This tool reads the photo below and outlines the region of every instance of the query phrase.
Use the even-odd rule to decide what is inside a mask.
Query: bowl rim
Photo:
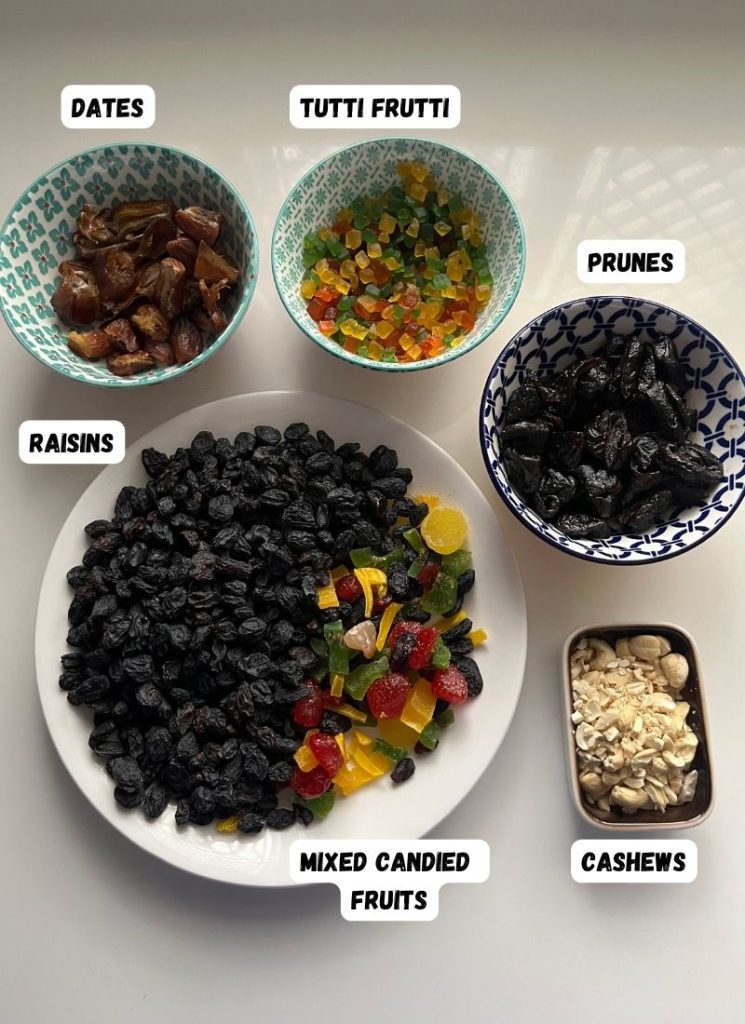
[[[10,208],[0,227],[0,241],[4,238],[12,220],[18,211],[23,201],[41,182],[76,159],[106,150],[137,147],[149,148],[161,150],[194,160],[208,169],[231,191],[246,217],[252,242],[251,256],[248,269],[253,269],[252,277],[247,283],[242,297],[228,325],[201,354],[189,363],[176,367],[165,377],[153,377],[143,374],[124,379],[110,373],[110,378],[83,379],[69,375],[63,368],[54,366],[41,357],[40,353],[29,348],[25,340],[19,337],[10,321],[5,299],[4,291],[0,288],[0,312],[8,329],[22,347],[46,368],[75,383],[104,388],[133,388],[167,383],[202,366],[226,344],[244,317],[255,293],[260,265],[258,236],[255,223],[247,203],[234,183],[208,161],[199,156],[175,146],[150,140],[146,141],[127,140],[104,143],[78,151],[61,160],[37,176],[32,183],[21,192]]]
[[[597,564],[618,566],[627,568],[665,561],[684,554],[694,549],[717,533],[730,519],[737,510],[745,497],[745,486],[741,491],[735,502],[719,521],[693,542],[666,554],[652,555],[626,560],[612,558],[599,551],[595,553],[574,551],[543,534],[523,517],[504,490],[491,465],[487,448],[484,428],[487,422],[486,402],[490,385],[506,361],[508,355],[520,336],[542,318],[559,310],[573,306],[579,302],[608,299],[626,302],[639,302],[652,303],[683,319],[713,340],[724,355],[730,360],[741,383],[745,386],[745,376],[737,361],[726,347],[708,329],[686,314],[663,302],[627,295],[598,294],[578,297],[558,304],[540,313],[521,328],[502,349],[489,372],[485,382],[479,407],[479,439],[482,457],[487,473],[494,489],[512,514],[522,525],[541,540],[564,554]]]
[[[702,682],[701,660],[699,648],[690,632],[678,624],[667,621],[652,622],[643,619],[616,621],[603,625],[589,624],[573,630],[566,639],[562,647],[562,706],[564,714],[569,789],[575,810],[586,823],[599,830],[607,832],[653,832],[683,830],[703,824],[713,812],[718,793],[712,759],[710,736],[710,722],[705,686]],[[708,762],[709,782],[709,800],[705,808],[693,817],[681,821],[638,822],[630,815],[628,821],[608,822],[596,817],[584,804],[579,783],[579,774],[573,724],[571,720],[572,708],[572,681],[570,673],[570,656],[574,643],[586,636],[602,637],[610,631],[620,630],[629,631],[638,630],[652,633],[661,629],[677,634],[687,642],[696,671],[698,708],[702,727],[703,742]]]
[[[527,255],[526,236],[520,212],[510,193],[492,170],[469,152],[435,139],[424,137],[384,135],[358,141],[334,150],[317,160],[291,187],[280,208],[275,220],[271,242],[271,267],[275,288],[285,309],[296,326],[322,349],[336,358],[356,366],[381,372],[408,372],[440,367],[472,351],[488,339],[501,324],[512,308],[523,283]],[[504,196],[514,216],[518,231],[520,260],[517,277],[502,312],[491,327],[478,342],[461,344],[436,360],[429,359],[411,363],[383,363],[379,361],[359,359],[355,354],[346,352],[338,343],[333,347],[318,333],[314,332],[298,320],[279,284],[275,253],[280,221],[297,189],[324,164],[346,152],[380,142],[403,142],[430,145],[456,153],[478,166]]]

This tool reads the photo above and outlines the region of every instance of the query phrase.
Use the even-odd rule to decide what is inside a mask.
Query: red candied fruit
[[[303,799],[311,799],[323,795],[332,786],[332,781],[320,764],[308,772],[304,772],[297,768],[293,771],[290,781],[291,788]]]
[[[366,694],[368,707],[375,718],[380,719],[395,719],[401,714],[407,699],[410,688],[408,680],[405,676],[397,673],[391,673],[380,678],[371,684]]]
[[[405,633],[412,633],[415,637],[419,635],[424,627],[418,622],[411,620],[401,620],[394,625],[390,631],[387,644],[392,649],[399,637]]]
[[[429,627],[423,627],[417,636],[416,646],[411,654],[409,658],[409,666],[413,669],[418,670],[422,670],[426,668],[430,665],[432,657],[439,635],[438,630],[433,626]]]
[[[431,589],[439,573],[440,567],[436,562],[432,561],[426,563],[422,568],[417,577],[417,581],[427,590]]]
[[[361,585],[356,577],[351,574],[347,574],[339,579],[335,585],[336,594],[340,601],[352,603],[359,599],[363,594]]]
[[[432,691],[438,699],[457,704],[465,702],[468,697],[468,688],[466,679],[460,671],[454,666],[449,667],[435,671],[432,680]]]
[[[308,746],[318,761],[320,766],[329,779],[333,778],[341,768],[344,760],[339,746],[333,734],[319,732],[311,735],[307,740]]]
[[[296,701],[293,708],[293,719],[295,723],[306,728],[314,727],[320,723],[324,709],[324,696],[319,687],[312,681],[306,679],[305,684],[311,689],[308,695]]]

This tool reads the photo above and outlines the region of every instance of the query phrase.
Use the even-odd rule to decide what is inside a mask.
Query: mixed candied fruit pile
[[[317,600],[320,611],[337,616],[324,623],[323,636],[310,642],[319,660],[306,681],[308,693],[294,703],[293,721],[306,732],[294,756],[296,766],[289,782],[296,801],[319,818],[327,817],[338,793],[345,797],[388,773],[395,784],[408,780],[416,771],[412,753],[422,754],[437,748],[443,730],[455,720],[452,707],[480,694],[483,683],[477,664],[467,656],[488,638],[483,630],[474,628],[461,606],[475,579],[470,552],[466,549],[467,521],[460,510],[443,506],[436,496],[420,496],[416,501],[426,512],[418,528],[411,525],[401,531],[398,544],[386,556],[376,555],[371,548],[352,549],[347,563],[332,569],[327,584],[318,588]],[[343,731],[330,732],[319,729],[328,710],[350,723]],[[345,610],[364,600],[364,616],[353,624],[345,623]],[[229,832],[238,828],[239,818],[235,816],[218,822],[218,831]],[[413,583],[420,596],[409,601]]]
[[[402,161],[397,168],[402,181],[377,198],[360,196],[338,213],[333,224],[305,236],[303,258],[306,270],[300,289],[310,316],[324,335],[337,341],[345,351],[379,362],[411,363],[438,356],[461,343],[474,326],[479,313],[489,301],[493,285],[479,216],[458,195],[439,186],[423,163]]]

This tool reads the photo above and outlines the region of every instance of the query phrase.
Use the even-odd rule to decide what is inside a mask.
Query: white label
[[[351,921],[432,921],[438,916],[440,886],[449,883],[478,883],[488,880],[490,867],[490,850],[484,840],[351,841],[331,840],[300,840],[293,843],[290,852],[290,874],[294,881],[302,882],[334,883],[340,889],[342,917]]]
[[[143,84],[89,85],[66,85],[61,92],[61,121],[65,127],[73,129],[151,128],[155,121],[155,93],[152,87]]]
[[[290,92],[290,122],[296,128],[320,128],[324,129],[402,127],[416,129],[453,128],[459,124],[461,108],[460,90],[454,85],[297,85]]]
[[[589,239],[579,243],[577,249],[577,275],[583,283],[607,282],[652,283],[679,283],[684,279],[686,257],[684,244],[678,240],[662,239]]]
[[[125,452],[126,442],[124,425],[120,421],[74,420],[28,420],[19,426],[19,458],[27,464],[101,464],[122,462]]]
[[[584,883],[691,883],[697,876],[697,845],[691,840],[578,840],[573,843],[571,850],[571,875],[575,882]]]

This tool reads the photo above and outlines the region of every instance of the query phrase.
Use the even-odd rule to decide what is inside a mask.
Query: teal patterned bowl
[[[0,308],[8,326],[26,350],[45,365],[71,379],[105,387],[136,387],[170,380],[202,365],[226,343],[248,308],[255,288],[258,265],[258,250],[255,228],[248,208],[234,187],[216,170],[198,158],[168,146],[126,143],[94,148],[65,160],[38,178],[17,201],[0,231]],[[65,338],[66,326],[58,319],[49,302],[58,282],[57,266],[75,255],[72,236],[79,210],[85,202],[101,205],[164,197],[179,205],[201,205],[219,210],[225,215],[224,241],[243,273],[225,304],[230,323],[195,360],[185,365],[153,369],[128,378],[112,375],[104,362],[89,362],[68,350]]]
[[[286,309],[299,328],[317,344],[338,358],[373,369],[398,372],[419,370],[451,361],[476,348],[496,329],[511,308],[522,282],[525,260],[525,242],[522,224],[516,208],[508,193],[492,172],[471,156],[438,142],[409,138],[383,138],[366,141],[335,152],[315,165],[292,189],[278,215],[272,239],[272,269],[276,287]],[[306,311],[306,303],[298,291],[303,277],[302,247],[305,235],[333,222],[336,214],[360,195],[379,195],[396,183],[398,161],[419,161],[425,164],[439,184],[461,195],[482,218],[490,268],[495,282],[490,301],[479,317],[474,329],[461,344],[435,357],[412,363],[377,362],[346,351],[335,340],[324,337]]]

